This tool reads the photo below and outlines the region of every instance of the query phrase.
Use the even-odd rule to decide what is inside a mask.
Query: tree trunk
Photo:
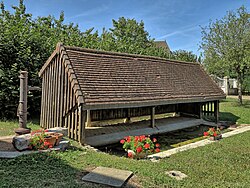
[[[243,75],[239,74],[237,79],[238,93],[238,100],[241,105],[242,105],[242,83],[243,81],[242,76]]]

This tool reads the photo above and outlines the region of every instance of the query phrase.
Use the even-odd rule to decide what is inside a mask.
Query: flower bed
[[[53,146],[57,144],[55,143],[59,143],[59,142],[62,137],[62,134],[58,133],[50,132],[47,131],[49,130],[36,130],[38,131],[33,131],[31,134],[30,142],[29,147],[29,149],[37,150],[41,150],[50,148],[55,147]]]
[[[128,152],[128,157],[130,158],[134,158],[138,159],[145,158],[148,154],[152,154],[156,152],[160,152],[160,145],[159,143],[155,143],[157,142],[156,138],[154,138],[151,140],[150,136],[140,135],[142,136],[130,136],[126,137],[119,142],[122,144],[123,144],[123,149]]]
[[[213,141],[218,140],[222,138],[222,136],[221,132],[219,128],[209,128],[209,130],[205,132],[204,133],[204,137],[209,137],[209,139]]]

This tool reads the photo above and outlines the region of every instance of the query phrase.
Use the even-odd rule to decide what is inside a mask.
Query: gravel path
[[[233,98],[238,99],[238,96],[232,95],[228,95],[227,98]],[[243,96],[243,101],[245,99],[250,100],[250,96]]]

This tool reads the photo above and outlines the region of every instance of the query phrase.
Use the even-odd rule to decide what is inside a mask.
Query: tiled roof
[[[170,49],[166,41],[154,41],[155,45],[160,48],[164,48],[168,51],[170,52]]]
[[[198,102],[210,100],[216,100],[225,98],[223,91],[215,84],[209,76],[198,63],[192,63],[173,61],[160,58],[136,55],[108,52],[65,46],[66,51],[81,89],[84,96],[84,102],[86,106],[111,106],[134,106],[138,105],[150,106],[154,104],[164,104],[188,102],[189,101]]]

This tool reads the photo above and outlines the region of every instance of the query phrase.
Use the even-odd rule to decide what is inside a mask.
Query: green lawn
[[[238,122],[240,124],[250,124],[250,100],[243,100],[243,105],[240,106],[237,101],[237,99],[229,98],[225,99],[227,100],[223,100],[220,104],[220,119],[234,122]]]
[[[16,121],[1,121],[0,124],[0,136],[14,135],[15,133],[14,131],[17,127],[18,129],[18,122]],[[34,121],[36,122],[29,121],[31,122],[28,122],[27,127],[32,129],[33,130],[40,129],[40,127],[38,123],[39,122]]]
[[[113,156],[103,153],[99,153],[83,149],[76,142],[71,142],[76,146],[65,152],[29,155],[10,160],[0,160],[0,187],[87,187],[80,181],[80,177],[84,174],[86,169],[91,169],[97,166],[111,167],[133,171],[137,178],[136,178],[142,187],[223,187],[249,187],[250,183],[250,132],[246,132],[235,136],[227,138],[225,138],[218,142],[202,147],[190,150],[173,155],[169,158],[162,159],[157,164],[149,161],[141,161],[133,160],[122,157]],[[235,105],[234,101],[230,99],[221,103],[221,109],[223,112],[229,109],[231,114],[227,114],[222,118],[231,118],[235,116],[239,117],[236,121],[244,123],[249,123],[249,110],[247,106],[249,103],[242,107]],[[169,170],[179,170],[188,175],[186,179],[179,181],[172,179],[164,173]],[[5,127],[6,122],[0,122],[0,127]]]

